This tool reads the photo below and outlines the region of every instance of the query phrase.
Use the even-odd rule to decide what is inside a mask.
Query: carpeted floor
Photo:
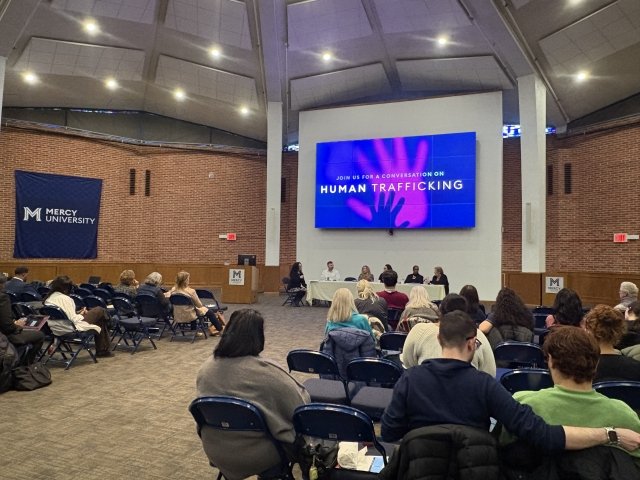
[[[166,334],[155,351],[146,340],[134,356],[124,349],[116,350],[115,358],[99,359],[99,364],[93,364],[86,353],[82,354],[68,372],[50,362],[53,380],[50,386],[31,392],[10,391],[0,396],[0,478],[8,480],[108,479],[194,479],[215,478],[217,472],[209,466],[187,407],[195,395],[195,379],[199,367],[218,342],[217,338],[199,339],[193,344],[182,341],[169,342]],[[286,353],[293,348],[318,348],[322,339],[327,309],[320,307],[293,308],[280,306],[284,299],[276,295],[260,295],[259,304],[251,305],[265,316],[266,344],[263,354],[286,367]],[[227,319],[232,311],[248,306],[230,304]]]

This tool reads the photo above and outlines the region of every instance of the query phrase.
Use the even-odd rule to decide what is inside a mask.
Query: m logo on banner
[[[545,293],[553,293],[557,294],[564,286],[564,277],[546,277],[545,284]]]
[[[245,271],[242,269],[229,269],[229,279],[228,281],[229,285],[233,285],[242,286],[245,284]]]
[[[25,206],[24,209],[24,216],[23,221],[27,221],[31,218],[35,218],[37,222],[41,222],[41,207],[36,208],[35,210],[31,210],[30,208]]]

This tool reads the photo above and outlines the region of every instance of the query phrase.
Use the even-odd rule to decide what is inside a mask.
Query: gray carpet
[[[215,478],[218,472],[209,466],[187,407],[195,395],[195,380],[198,369],[218,342],[217,338],[199,339],[193,344],[182,341],[169,342],[166,334],[155,351],[146,340],[135,355],[119,348],[113,358],[101,359],[94,365],[84,352],[68,372],[50,362],[53,380],[50,386],[31,392],[10,391],[0,396],[0,431],[3,437],[0,455],[0,478],[10,480],[71,479],[192,479]],[[286,367],[286,353],[293,348],[318,348],[322,339],[327,309],[319,307],[294,308],[281,306],[283,298],[265,293],[253,307],[261,312],[265,318],[266,345],[263,354]],[[232,311],[248,306],[230,304],[227,319]]]

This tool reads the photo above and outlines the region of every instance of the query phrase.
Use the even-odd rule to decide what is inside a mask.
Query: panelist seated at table
[[[424,282],[424,278],[419,272],[419,266],[414,264],[412,273],[406,276],[404,283],[414,283],[423,284]]]
[[[449,295],[449,282],[447,277],[444,273],[442,267],[436,266],[434,269],[434,275],[428,284],[437,285],[443,285],[445,290],[445,295]]]
[[[370,282],[374,282],[375,280],[373,274],[372,274],[368,265],[363,265],[361,269],[361,272],[358,277],[358,281],[362,280],[366,280]]]
[[[340,281],[341,277],[339,271],[335,269],[333,261],[327,261],[327,268],[322,271],[320,278],[321,281]]]
[[[378,281],[382,283],[383,282],[382,278],[385,273],[388,272],[395,272],[390,264],[385,264],[383,270],[383,272],[379,275],[378,280]]]

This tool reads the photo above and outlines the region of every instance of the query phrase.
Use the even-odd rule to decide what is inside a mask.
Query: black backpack
[[[0,333],[0,393],[3,393],[11,389],[13,385],[13,370],[18,366],[19,360],[19,356],[15,347],[4,334]]]

